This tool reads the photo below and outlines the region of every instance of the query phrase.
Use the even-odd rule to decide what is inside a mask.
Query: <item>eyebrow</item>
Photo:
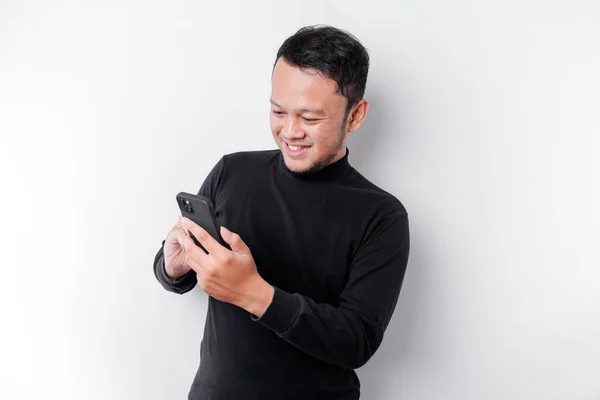
[[[306,112],[324,116],[327,115],[327,111],[325,109],[321,108],[313,109],[304,108],[300,110],[299,109],[300,113],[302,113]],[[270,103],[278,107],[283,109],[283,107],[281,106],[272,99],[270,99]]]

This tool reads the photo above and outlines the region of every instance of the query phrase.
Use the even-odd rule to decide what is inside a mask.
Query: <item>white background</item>
[[[469,400],[600,399],[600,271],[599,242],[600,4],[595,1],[312,1],[210,2],[176,1],[0,1],[0,84],[1,262],[0,399],[185,399],[197,367],[207,296],[198,288],[183,296],[165,292],[152,275],[152,259],[178,215],[175,193],[198,190],[208,171],[225,152],[274,148],[268,124],[271,68],[280,43],[302,26],[321,22],[351,31],[368,48],[372,61],[366,96],[371,106],[365,125],[350,138],[350,163],[364,175],[400,199],[410,214],[412,247],[408,269],[397,308],[380,350],[359,372],[365,399]]]

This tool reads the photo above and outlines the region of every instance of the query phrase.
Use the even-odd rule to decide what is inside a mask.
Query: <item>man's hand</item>
[[[191,270],[191,268],[185,260],[185,252],[183,248],[183,242],[185,237],[189,237],[187,230],[184,230],[181,224],[182,218],[180,215],[177,222],[168,234],[164,244],[163,251],[165,266],[165,271],[169,277],[174,279],[182,276]]]
[[[216,299],[239,306],[257,317],[261,317],[272,301],[274,288],[259,275],[250,250],[239,235],[221,227],[221,236],[230,245],[231,251],[223,246],[201,227],[184,216],[181,220],[182,227],[190,231],[209,254],[207,254],[193,242],[192,238],[188,235],[182,238],[183,247],[185,252],[185,261],[197,274],[198,285],[208,294]]]

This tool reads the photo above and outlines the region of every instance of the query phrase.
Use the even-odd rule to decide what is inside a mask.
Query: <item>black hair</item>
[[[301,69],[312,69],[337,82],[337,92],[347,98],[347,104],[345,115],[347,116],[351,108],[364,96],[369,66],[369,56],[364,46],[351,34],[335,27],[324,25],[313,25],[300,28],[296,33],[285,40],[278,50],[273,69],[281,56],[286,62]]]

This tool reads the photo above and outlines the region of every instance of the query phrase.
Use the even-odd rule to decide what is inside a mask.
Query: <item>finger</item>
[[[178,218],[177,224],[175,226],[181,229],[184,235],[189,236],[189,234],[183,223],[183,216],[179,215]]]
[[[179,242],[178,236],[185,236],[184,232],[180,227],[176,226],[175,226],[168,232],[166,240],[170,243]]]
[[[194,222],[186,218],[185,219],[184,224],[189,231],[195,236],[198,241],[208,252],[212,256],[216,258],[225,256],[228,250],[224,247],[216,240],[204,229]]]
[[[239,253],[246,253],[251,252],[249,248],[242,239],[239,234],[229,231],[226,227],[222,226],[221,229],[221,235],[226,242],[230,245],[232,251]]]
[[[206,271],[212,261],[211,257],[204,252],[201,248],[196,245],[190,236],[184,236],[182,239],[182,246],[186,254],[185,259],[189,266],[197,272],[200,271]]]
[[[182,228],[175,228],[174,231],[174,236],[177,241],[183,250],[184,249],[185,249],[184,245],[185,243],[184,238],[185,240],[186,235]]]
[[[168,235],[168,238],[174,239],[180,242],[179,238],[181,237],[185,237],[186,235],[186,231],[185,231],[180,227],[176,225],[171,229],[171,230]]]

